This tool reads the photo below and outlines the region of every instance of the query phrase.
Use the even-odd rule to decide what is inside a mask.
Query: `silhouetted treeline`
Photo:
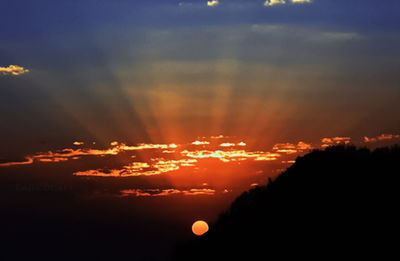
[[[344,259],[368,257],[381,259],[395,251],[395,241],[397,237],[399,198],[399,179],[400,147],[382,148],[373,151],[347,146],[330,147],[323,151],[314,151],[302,157],[297,158],[296,162],[275,180],[270,182],[267,186],[254,188],[238,197],[227,212],[223,214],[204,236],[180,244],[176,250],[172,260],[233,260],[239,258],[245,260],[274,260],[288,258],[322,260],[333,258]]]

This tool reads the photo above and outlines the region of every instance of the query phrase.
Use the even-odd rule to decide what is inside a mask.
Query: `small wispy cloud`
[[[0,163],[0,167],[7,167],[21,165],[29,165],[33,163],[34,161],[35,160],[31,157],[27,156],[26,158],[25,156],[25,161],[19,162],[10,162]]]
[[[23,67],[16,65],[10,65],[7,67],[0,67],[0,73],[4,75],[11,75],[16,76],[24,74],[30,72],[29,70]]]
[[[284,0],[267,0],[264,2],[264,6],[272,6],[277,5],[286,4],[286,1]]]
[[[309,0],[267,0],[264,2],[264,6],[268,6],[266,7],[278,5],[283,5],[288,3],[297,4],[311,3],[313,1]]]
[[[210,1],[207,1],[207,6],[212,7],[219,5],[219,0],[214,0]]]
[[[311,3],[311,0],[291,0],[292,3],[296,3],[300,4],[305,3]]]

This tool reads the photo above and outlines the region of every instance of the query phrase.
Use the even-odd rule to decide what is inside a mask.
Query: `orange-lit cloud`
[[[311,144],[300,141],[296,144],[288,143],[279,143],[274,145],[273,150],[279,153],[293,154],[295,153],[302,152],[306,150],[310,150],[314,148],[313,147]]]
[[[364,142],[367,143],[371,143],[379,141],[391,140],[396,139],[400,139],[400,135],[392,134],[382,134],[378,136],[370,138],[366,136],[364,136]]]
[[[143,197],[156,197],[165,196],[178,195],[178,194],[187,196],[208,195],[213,195],[217,192],[213,189],[194,188],[192,189],[187,190],[169,189],[128,189],[120,191],[122,197],[130,196]]]
[[[261,161],[265,160],[267,161],[272,160],[276,160],[281,155],[277,153],[263,152],[250,152],[243,150],[235,150],[229,151],[217,150],[213,151],[209,150],[205,150],[191,151],[185,150],[180,153],[186,157],[197,158],[215,158],[219,159],[224,162],[239,160],[245,160],[249,158],[252,158],[257,161]]]
[[[233,143],[223,143],[219,145],[222,147],[231,147],[236,145]]]
[[[133,162],[129,165],[114,169],[94,169],[83,171],[77,171],[73,175],[80,176],[117,177],[144,176],[158,175],[164,173],[178,170],[182,167],[196,167],[198,159],[205,159],[216,158],[223,162],[242,161],[250,159],[256,161],[272,161],[281,156],[277,151],[273,153],[261,151],[233,150],[229,148],[236,146],[244,147],[247,146],[245,142],[234,143],[228,142],[217,145],[213,145],[208,141],[203,140],[201,141],[195,141],[190,144],[195,145],[210,146],[207,149],[190,151],[184,148],[177,150],[186,145],[168,144],[149,144],[143,143],[136,145],[128,145],[124,143],[110,142],[111,147],[104,149],[79,148],[75,149],[66,149],[35,154],[26,157],[27,160],[22,162],[10,162],[0,164],[3,167],[7,166],[31,164],[36,161],[41,162],[56,162],[67,161],[71,159],[76,159],[87,156],[107,156],[105,155],[115,156],[123,152],[149,150],[156,150],[154,152],[167,154],[178,153],[184,158],[181,159],[167,160],[160,158],[151,158],[144,162]],[[72,143],[77,146],[81,146],[85,144],[80,141]],[[215,150],[216,146],[226,148],[226,150],[220,149]],[[222,135],[213,137],[218,140],[223,137]],[[307,146],[305,144],[299,143],[297,147]]]
[[[128,189],[126,190],[122,190],[121,192],[121,196],[135,196],[139,197],[144,196],[152,196],[152,194],[148,192],[144,192],[144,190],[138,189]]]
[[[70,158],[76,159],[79,156],[98,156],[113,155],[117,155],[122,151],[125,149],[122,147],[112,147],[114,148],[104,149],[105,150],[97,149],[84,148],[82,149],[64,149],[56,152],[48,151],[50,152],[41,153],[35,154],[37,155],[27,156],[32,160],[24,164],[31,164],[36,159],[43,162],[55,162],[62,161],[59,159],[64,159],[66,160]],[[55,160],[53,159],[58,159],[59,160]]]
[[[208,196],[229,193],[236,193],[239,188],[247,189],[258,184],[263,185],[267,177],[274,177],[295,162],[296,157],[305,154],[309,149],[320,148],[321,143],[312,144],[302,141],[290,143],[277,143],[268,151],[252,149],[254,141],[250,141],[249,145],[235,137],[230,138],[220,135],[213,138],[200,136],[192,142],[158,144],[148,143],[130,144],[114,141],[104,148],[90,148],[91,143],[79,141],[73,142],[77,147],[39,153],[26,156],[24,161],[0,163],[0,167],[16,166],[34,164],[38,167],[43,167],[44,164],[59,164],[61,168],[68,161],[80,159],[75,165],[72,161],[66,169],[71,169],[71,175],[87,179],[113,179],[130,178],[129,183],[138,181],[141,185],[154,183],[155,189],[129,189],[121,191],[117,196],[148,197],[157,197],[177,195],[184,196],[196,196],[201,195]],[[323,147],[339,144],[348,144],[352,140],[348,137],[333,137],[320,139]],[[374,138],[363,138],[367,142],[400,138],[400,135],[383,134]],[[169,183],[172,188],[164,189],[158,189],[156,184],[162,180],[162,186]],[[82,168],[85,159],[89,160],[91,167]],[[261,147],[258,143],[254,147]],[[99,159],[105,156],[104,160]]]
[[[168,160],[160,159],[152,159],[153,163],[151,164],[144,162],[134,162],[129,165],[124,166],[120,169],[103,170],[101,169],[92,170],[80,171],[73,173],[75,176],[110,177],[126,177],[149,176],[158,175],[178,170],[182,167],[192,167],[198,160],[194,159]]]
[[[195,141],[191,143],[194,145],[208,145],[211,143],[207,141]]]
[[[218,139],[229,138],[222,135],[217,135],[219,136],[211,136],[211,139]]]
[[[123,143],[122,143],[117,147],[121,150],[128,151],[132,150],[136,150],[155,149],[163,149],[176,148],[179,146],[175,144],[148,144],[142,143],[136,146],[129,146]]]
[[[116,155],[120,152],[119,148],[112,148],[103,150],[97,149],[64,149],[60,151],[56,152],[48,151],[50,152],[35,154],[37,155],[31,156],[35,159],[52,158],[68,158],[78,156],[97,156],[112,155]]]
[[[177,151],[171,150],[163,150],[162,153],[174,153]]]
[[[0,163],[0,167],[6,167],[20,165],[28,165],[33,163],[34,159],[31,157],[25,157],[26,161],[20,162],[12,162]]]
[[[60,157],[56,157],[54,158],[40,158],[39,161],[42,162],[58,162],[67,161],[70,159],[68,158]]]
[[[10,65],[7,67],[0,67],[0,73],[4,75],[11,75],[16,76],[24,74],[30,72],[29,70],[23,67],[16,65]]]
[[[237,143],[238,144],[227,142],[225,143],[223,143],[218,146],[223,147],[227,147],[242,146],[246,146],[247,144],[243,142]]]
[[[351,140],[351,138],[349,137],[334,137],[330,138],[325,138],[321,139],[322,144],[321,147],[324,148],[335,145],[344,144],[350,144]]]
[[[184,195],[192,196],[197,195],[214,195],[216,191],[212,189],[192,189],[188,190],[182,191]]]
[[[0,167],[5,167],[9,166],[20,165],[33,164],[35,160],[42,162],[55,162],[66,161],[70,159],[70,158],[75,159],[80,156],[96,156],[117,155],[123,151],[136,151],[152,149],[163,149],[176,148],[179,146],[175,144],[145,144],[143,143],[136,146],[128,146],[122,143],[118,144],[113,142],[113,147],[106,149],[93,149],[89,148],[69,149],[65,149],[54,152],[50,151],[33,155],[26,156],[26,161],[20,162],[13,162],[1,163]],[[76,141],[77,142],[72,143],[77,146],[83,145],[85,143]]]
[[[32,164],[36,162],[47,163],[63,162],[74,159],[80,159],[90,156],[116,156],[122,153],[130,153],[124,156],[132,157],[132,162],[121,164],[121,166],[111,168],[100,166],[98,168],[86,170],[77,170],[72,174],[76,176],[97,177],[114,177],[121,178],[125,177],[152,176],[179,171],[184,168],[190,170],[197,171],[204,167],[203,163],[208,164],[210,163],[215,164],[211,160],[216,159],[224,163],[236,163],[239,165],[244,164],[244,161],[249,162],[276,161],[280,164],[294,164],[294,156],[298,156],[307,151],[316,148],[312,144],[301,141],[297,143],[279,143],[274,145],[271,152],[265,151],[252,151],[247,149],[247,145],[244,141],[236,142],[231,142],[227,141],[222,143],[216,141],[222,138],[226,139],[227,137],[220,135],[213,138],[208,142],[206,136],[191,143],[179,144],[162,144],[142,143],[135,145],[129,145],[115,141],[110,143],[110,148],[100,149],[85,148],[81,147],[74,149],[69,148],[56,151],[51,151],[25,156],[26,161],[18,162],[10,162],[0,163],[0,167],[24,165]],[[322,147],[326,147],[339,144],[349,144],[351,140],[350,137],[332,137],[321,139]],[[400,138],[400,135],[384,134],[374,138],[364,137],[364,142],[370,142]],[[133,153],[137,151],[143,151],[150,150],[151,152],[141,155],[141,161],[135,161],[136,157]],[[85,144],[80,141],[76,141],[73,145],[80,146]],[[191,145],[201,146],[201,149],[197,149]]]

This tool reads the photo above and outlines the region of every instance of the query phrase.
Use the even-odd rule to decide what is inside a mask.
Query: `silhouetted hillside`
[[[328,148],[324,151],[314,151],[297,159],[296,163],[265,187],[258,187],[241,195],[210,229],[204,236],[182,244],[178,247],[173,260],[230,260],[241,257],[245,260],[260,259],[280,259],[291,257],[323,260],[334,257],[339,258],[382,257],[394,249],[394,238],[398,237],[395,228],[398,223],[398,206],[400,147],[384,148],[373,151],[351,147],[336,146]]]

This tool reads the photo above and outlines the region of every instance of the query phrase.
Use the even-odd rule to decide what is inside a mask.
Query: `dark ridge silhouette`
[[[241,260],[282,259],[290,257],[322,260],[329,258],[358,258],[365,257],[381,259],[395,250],[394,243],[397,237],[396,228],[399,221],[398,213],[400,147],[382,148],[372,151],[364,148],[358,149],[351,146],[334,146],[322,151],[317,150],[298,158],[295,163],[267,186],[255,188],[244,193],[235,200],[227,212],[221,215],[219,219],[204,236],[180,243],[175,250],[172,260],[230,260],[244,258]]]

